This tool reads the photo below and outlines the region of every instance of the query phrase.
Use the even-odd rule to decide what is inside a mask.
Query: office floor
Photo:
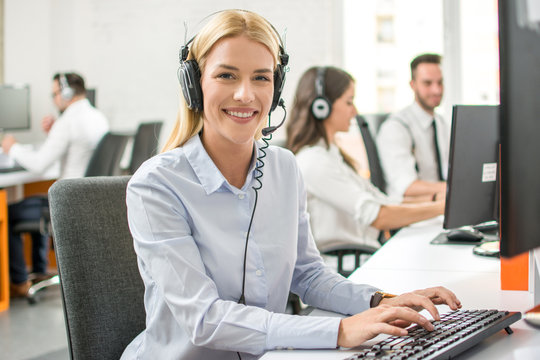
[[[8,310],[0,313],[0,359],[19,360],[68,360],[67,340],[65,332],[63,311],[60,290],[57,285],[41,292],[37,304],[31,305],[24,299],[13,299]]]

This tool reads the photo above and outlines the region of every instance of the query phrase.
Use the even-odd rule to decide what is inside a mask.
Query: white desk
[[[8,188],[8,202],[18,201],[24,196],[23,191],[23,185],[25,184],[42,181],[51,180],[58,178],[59,172],[59,165],[54,165],[43,174],[35,174],[25,170],[5,173],[0,173],[0,189]]]
[[[454,291],[462,303],[464,309],[497,309],[523,312],[533,307],[533,294],[525,291],[500,291],[500,264],[498,259],[477,256],[472,253],[473,245],[431,245],[430,241],[442,230],[442,220],[435,219],[403,229],[374,255],[360,268],[351,275],[351,280],[357,283],[368,283],[392,293],[400,293],[422,288],[442,285]],[[494,335],[475,347],[462,354],[459,359],[540,359],[540,331],[531,328],[521,320],[511,326],[515,334],[509,335],[502,331]],[[355,351],[347,350],[291,350],[287,351],[271,351],[263,356],[261,360],[296,359],[343,359]],[[525,352],[530,347],[536,347],[535,357],[530,353],[518,356],[516,352]],[[314,310],[311,315],[336,315],[320,310]],[[448,307],[438,306],[440,312],[450,311]],[[367,343],[371,344],[384,338],[381,336]]]
[[[57,178],[58,175],[56,171],[47,172],[46,174],[35,174],[25,170],[21,170],[23,171],[19,171],[4,173],[0,173],[0,188],[4,188],[18,185],[28,183],[45,180],[49,180]]]

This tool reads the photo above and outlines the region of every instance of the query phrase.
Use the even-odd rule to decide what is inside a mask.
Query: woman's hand
[[[383,304],[350,317],[341,320],[338,335],[337,345],[344,347],[355,347],[380,334],[385,334],[399,336],[407,335],[407,331],[402,326],[406,324],[416,323],[430,331],[434,330],[431,322],[414,310],[408,307],[398,306],[391,306]]]
[[[399,336],[407,335],[407,330],[403,329],[413,323],[420,325],[429,331],[433,331],[433,326],[430,321],[417,312],[423,309],[427,310],[435,320],[439,320],[440,317],[435,305],[446,304],[453,310],[461,308],[461,303],[457,298],[454,293],[443,287],[434,287],[402,294],[393,298],[386,298],[382,299],[378,306],[340,321],[337,346],[351,347],[357,346],[370,339],[380,334],[385,334]]]
[[[392,306],[403,306],[411,308],[417,311],[424,309],[428,311],[435,320],[440,320],[439,314],[435,306],[435,305],[446,304],[453,310],[461,309],[461,303],[454,293],[443,287],[433,287],[421,290],[416,290],[412,292],[403,294],[393,298],[385,298],[381,300],[380,304],[386,304]]]

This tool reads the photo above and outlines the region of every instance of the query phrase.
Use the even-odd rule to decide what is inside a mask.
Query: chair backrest
[[[362,114],[362,116],[366,121],[369,125],[370,129],[372,132],[372,136],[376,136],[383,122],[389,117],[390,113],[364,113],[366,114]]]
[[[157,150],[160,132],[163,124],[160,120],[155,122],[148,122],[139,124],[137,131],[134,138],[131,159],[129,169],[130,174],[133,174],[144,161],[157,154]]]
[[[71,359],[118,359],[127,345],[145,328],[144,286],[139,273],[131,235],[128,227],[125,194],[128,176],[120,177],[100,177],[59,180],[50,188],[49,195],[50,208],[55,250],[61,284],[63,304],[70,355]]]
[[[111,176],[120,174],[120,162],[130,136],[123,134],[119,134],[108,132],[102,138],[95,149],[87,167],[85,175],[86,177],[99,176]]]
[[[384,173],[382,169],[378,152],[376,144],[374,140],[373,135],[370,129],[368,122],[365,117],[361,115],[357,115],[356,118],[363,140],[365,147],[368,159],[370,171],[370,176],[371,182],[383,192],[386,192],[386,182],[384,177]]]

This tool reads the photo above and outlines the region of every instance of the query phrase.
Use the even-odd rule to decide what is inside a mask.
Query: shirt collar
[[[240,190],[229,184],[212,160],[206,151],[200,139],[200,135],[196,135],[191,138],[182,146],[187,159],[205,190],[208,195],[219,190],[219,189],[226,188],[235,194],[244,192],[252,181],[253,175],[256,165],[256,158],[252,157],[250,166],[246,180],[243,187]],[[254,151],[259,152],[260,144],[254,140]]]
[[[433,116],[428,113],[419,105],[417,101],[414,101],[412,106],[412,110],[420,126],[424,129],[426,129],[432,126],[433,119],[434,119],[436,115],[433,115]]]
[[[66,108],[63,114],[64,114],[75,111],[79,108],[85,107],[90,105],[88,99],[84,98],[83,99],[75,101]]]

